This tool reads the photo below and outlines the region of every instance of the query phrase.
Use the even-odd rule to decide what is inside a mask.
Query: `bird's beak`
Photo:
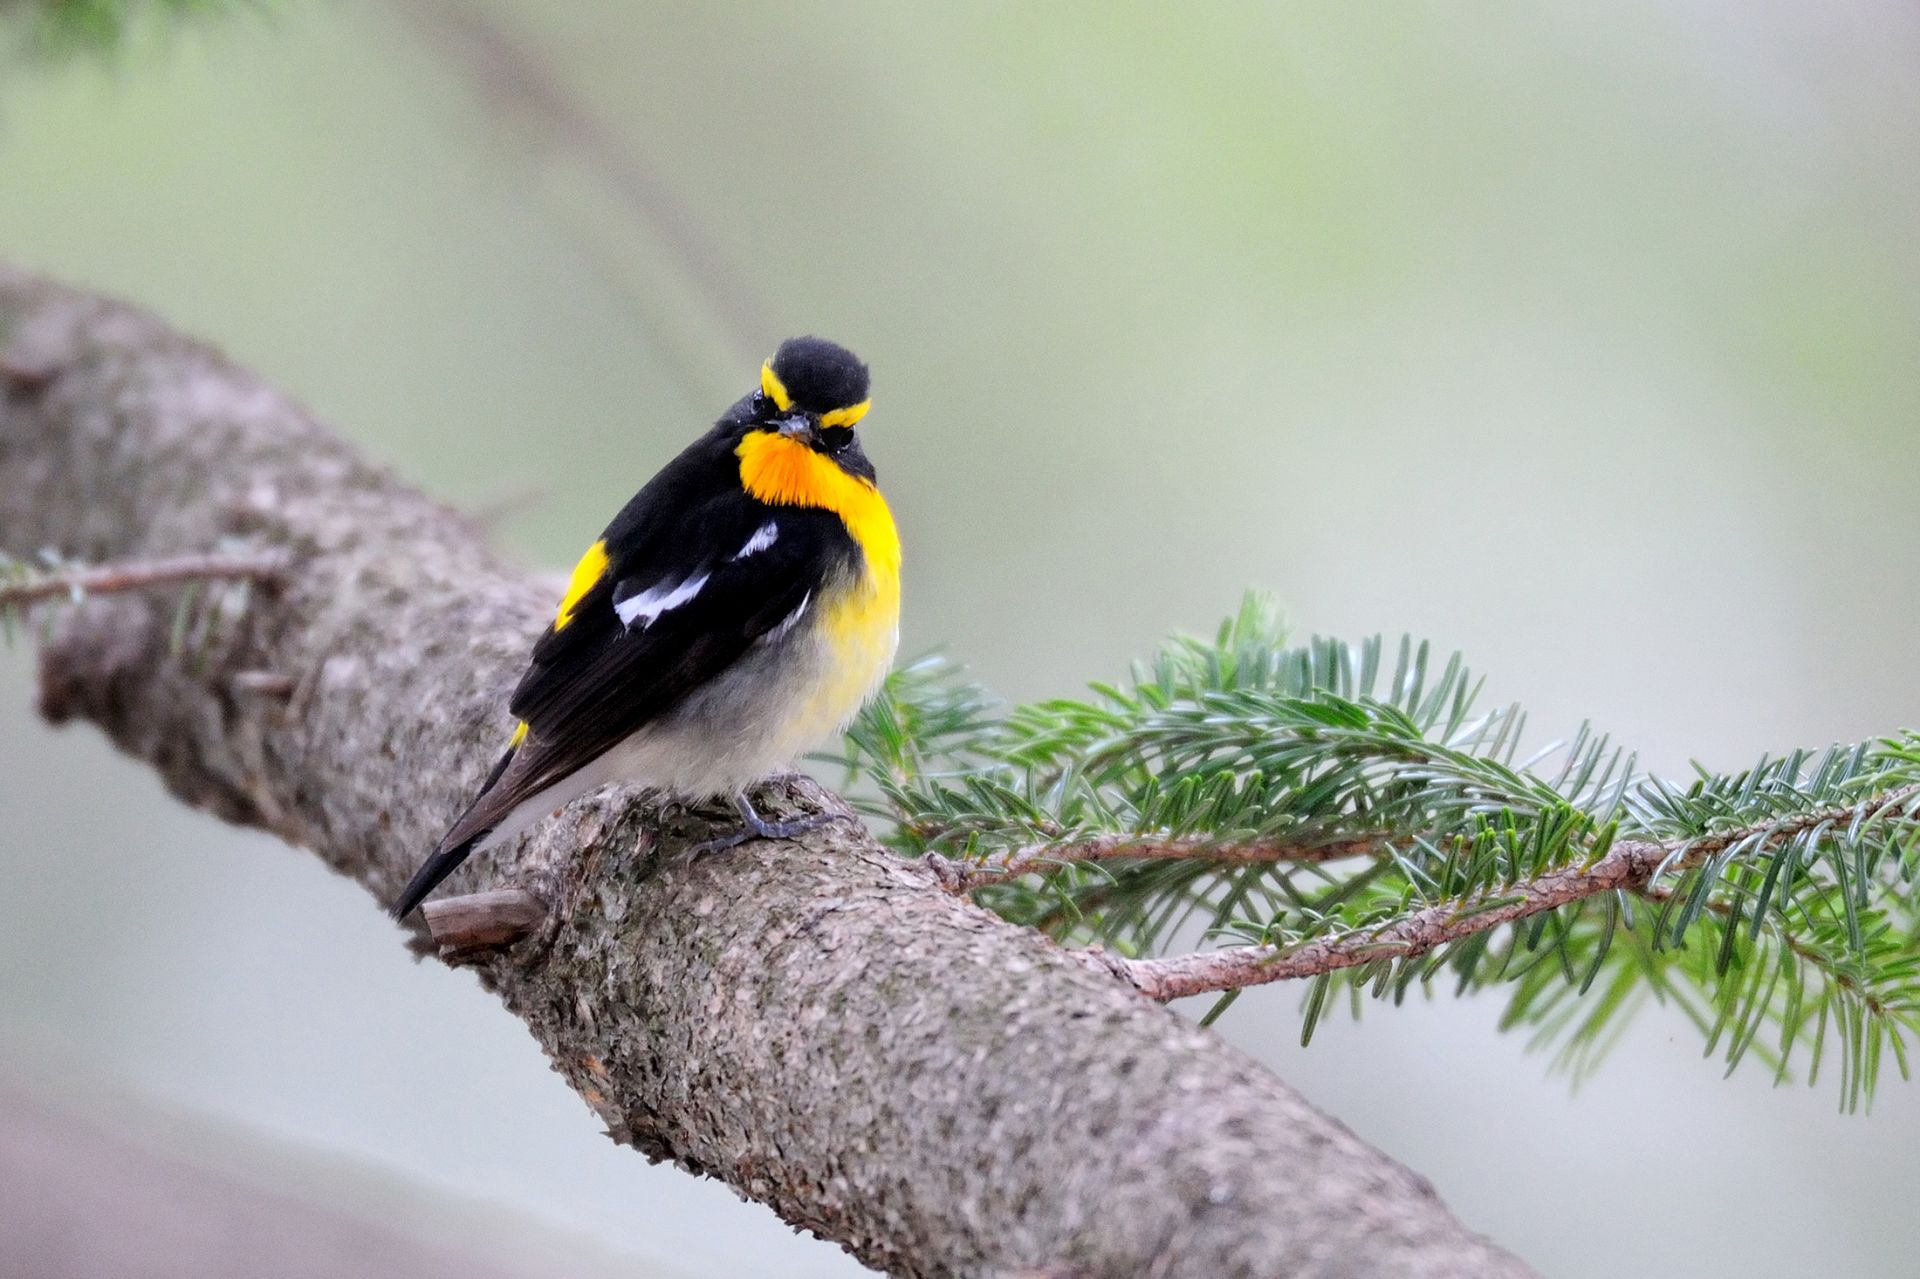
[[[814,434],[815,425],[813,417],[809,414],[796,413],[778,419],[776,424],[782,435],[792,439],[810,440]]]

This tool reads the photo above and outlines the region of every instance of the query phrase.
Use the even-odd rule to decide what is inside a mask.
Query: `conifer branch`
[[[1738,845],[1751,844],[1754,851],[1769,851],[1821,825],[1855,824],[1897,811],[1909,815],[1920,802],[1920,783],[1872,797],[1855,805],[1825,810],[1707,838],[1669,843],[1617,841],[1602,855],[1586,864],[1565,866],[1474,899],[1433,905],[1371,930],[1320,938],[1292,947],[1263,944],[1215,949],[1162,958],[1125,960],[1102,953],[1097,966],[1120,976],[1146,996],[1161,1002],[1208,993],[1221,993],[1276,981],[1316,976],[1381,960],[1412,958],[1489,930],[1607,892],[1634,892],[1671,902],[1671,889],[1649,893],[1657,874],[1697,867],[1713,856]]]
[[[1385,854],[1395,841],[1390,835],[1360,835],[1344,839],[1313,842],[1264,841],[1226,842],[1191,837],[1124,835],[1104,835],[1066,843],[1037,843],[963,862],[930,851],[926,857],[948,891],[963,894],[1065,866],[1124,860],[1175,860],[1207,863],[1217,867],[1288,862],[1306,864]]]
[[[1590,1070],[1629,1011],[1648,998],[1675,1003],[1734,1064],[1752,1052],[1784,1079],[1797,1056],[1817,1075],[1823,1052],[1838,1045],[1844,1106],[1867,1098],[1883,1060],[1905,1070],[1905,1041],[1920,1028],[1920,910],[1908,887],[1920,870],[1920,735],[1908,733],[1816,753],[1800,751],[1680,785],[1635,771],[1632,756],[1584,727],[1567,743],[1522,759],[1519,708],[1476,709],[1477,682],[1457,658],[1437,664],[1424,644],[1318,640],[1290,646],[1272,609],[1252,598],[1212,641],[1175,639],[1121,684],[1095,685],[1091,695],[1006,708],[938,660],[909,665],[848,735],[846,761],[871,790],[866,811],[892,822],[891,843],[930,860],[946,886],[1065,943],[1091,965],[1161,999],[1307,977],[1303,1036],[1310,1036],[1334,989],[1398,1000],[1447,978],[1456,990],[1508,989],[1508,1024],[1529,1026],[1569,1069]],[[1197,936],[1220,939],[1221,948],[1194,952]]]

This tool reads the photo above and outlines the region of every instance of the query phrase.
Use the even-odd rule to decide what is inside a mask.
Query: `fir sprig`
[[[1176,638],[1119,684],[1094,686],[1090,696],[1005,708],[940,659],[909,665],[847,735],[847,761],[901,850],[934,858],[948,882],[1008,917],[1077,945],[1099,943],[1143,990],[1166,996],[1297,976],[1307,981],[1305,1036],[1339,991],[1400,1000],[1415,991],[1505,989],[1507,1017],[1576,1074],[1592,1069],[1637,1007],[1652,998],[1681,1007],[1731,1068],[1753,1055],[1785,1080],[1802,1063],[1811,1082],[1837,1057],[1842,1104],[1861,1104],[1889,1058],[1906,1074],[1906,1039],[1920,1015],[1920,914],[1912,889],[1920,857],[1920,737],[1910,734],[1817,753],[1795,752],[1729,775],[1702,771],[1684,785],[1637,773],[1631,756],[1584,726],[1566,744],[1522,758],[1523,713],[1516,707],[1479,708],[1480,684],[1457,657],[1437,662],[1427,644],[1314,640],[1291,646],[1272,607],[1252,596],[1211,642]],[[1218,949],[1161,958],[1214,939]]]

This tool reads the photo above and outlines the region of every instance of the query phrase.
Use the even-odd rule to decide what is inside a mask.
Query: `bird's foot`
[[[744,829],[694,846],[688,852],[695,857],[726,850],[753,840],[764,839],[778,840],[788,839],[820,829],[835,821],[852,820],[851,815],[842,813],[822,814],[780,822],[767,822],[757,811],[743,793],[735,796],[733,802]]]

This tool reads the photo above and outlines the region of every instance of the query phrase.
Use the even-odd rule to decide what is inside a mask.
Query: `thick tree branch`
[[[727,1183],[875,1265],[905,1275],[977,1275],[1056,1265],[1091,1276],[1520,1276],[1525,1267],[1456,1224],[1427,1184],[1316,1111],[1258,1064],[1047,942],[942,891],[931,869],[895,858],[850,824],[694,860],[680,854],[725,815],[649,808],[617,790],[574,805],[512,846],[463,870],[452,889],[519,888],[552,905],[533,937],[477,956],[473,970],[526,1025],[616,1139]],[[176,600],[140,592],[94,598],[64,612],[42,659],[42,707],[53,721],[85,717],[154,768],[181,799],[309,848],[385,902],[487,769],[506,731],[505,694],[552,603],[546,589],[491,559],[467,523],[371,466],[298,407],[139,312],[0,269],[0,365],[35,373],[29,384],[0,385],[0,549],[42,548],[96,561],[171,556],[235,543],[291,557],[286,579],[183,656],[167,643]],[[839,802],[806,780],[785,780],[758,798],[781,817]],[[235,676],[264,670],[292,677],[286,698],[237,690]]]
[[[1150,998],[1161,1001],[1322,974],[1381,960],[1413,957],[1509,923],[1611,891],[1646,892],[1659,872],[1690,868],[1749,840],[1772,846],[1824,825],[1842,825],[1913,806],[1920,798],[1920,785],[1872,796],[1852,806],[1828,809],[1689,841],[1619,840],[1591,864],[1560,867],[1477,900],[1436,903],[1376,929],[1315,939],[1293,946],[1247,945],[1153,959],[1127,960],[1103,950],[1082,952],[1092,968],[1117,975]]]

